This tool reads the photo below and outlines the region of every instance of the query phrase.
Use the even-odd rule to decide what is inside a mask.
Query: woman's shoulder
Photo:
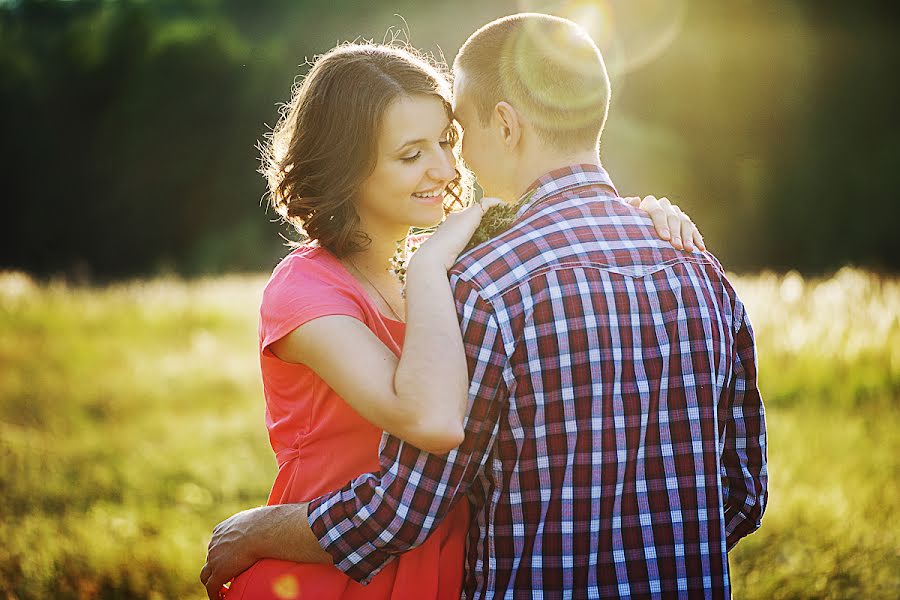
[[[264,322],[279,322],[286,319],[293,319],[297,314],[314,315],[338,312],[342,314],[362,314],[359,292],[340,263],[327,249],[317,246],[302,246],[295,249],[282,259],[275,268],[263,291],[261,307],[261,316]]]
[[[348,283],[342,266],[338,260],[326,249],[316,245],[304,245],[296,248],[283,258],[275,268],[266,286],[266,291],[271,291],[285,287],[289,288],[319,286],[327,288],[346,287]]]

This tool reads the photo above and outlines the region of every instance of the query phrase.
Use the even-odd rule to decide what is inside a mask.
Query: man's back
[[[493,368],[502,374],[504,400],[491,454],[470,490],[474,518],[467,562],[467,596],[529,594],[534,590],[572,590],[575,597],[647,596],[704,590],[712,597],[729,596],[727,548],[758,526],[765,501],[765,423],[756,383],[753,335],[740,302],[715,259],[707,254],[678,252],[657,238],[647,218],[614,197],[603,170],[584,167],[543,177],[535,199],[509,231],[464,256],[450,274],[463,320],[497,328],[495,351],[468,351],[473,382]],[[468,348],[484,344],[483,330],[471,326],[463,331]]]
[[[447,455],[428,454],[388,434],[381,440],[379,473],[364,473],[340,490],[309,502],[309,522],[313,533],[339,569],[365,584],[400,553],[421,544],[464,495],[472,504],[464,598],[514,598],[728,597],[727,549],[758,526],[766,500],[765,420],[757,388],[753,336],[742,305],[717,264],[709,255],[679,253],[656,241],[647,221],[616,198],[606,173],[597,165],[577,165],[541,177],[532,202],[509,231],[466,254],[450,272],[471,379],[464,441]]]

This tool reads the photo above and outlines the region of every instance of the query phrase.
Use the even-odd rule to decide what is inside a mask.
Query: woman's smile
[[[444,197],[444,189],[439,190],[431,190],[423,192],[414,192],[411,196],[414,201],[424,204],[431,205],[443,203]]]

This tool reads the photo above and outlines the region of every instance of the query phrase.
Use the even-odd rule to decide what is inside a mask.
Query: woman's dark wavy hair
[[[446,65],[439,65],[412,48],[366,43],[345,43],[316,58],[309,72],[293,90],[291,102],[282,108],[280,120],[261,148],[263,165],[260,171],[268,180],[270,201],[277,213],[307,240],[314,240],[339,257],[364,249],[370,239],[358,229],[359,219],[353,198],[361,184],[374,170],[378,154],[377,139],[384,113],[391,102],[400,97],[418,95],[437,97],[442,101],[451,120],[450,85]],[[471,197],[471,175],[458,167],[456,177],[448,187],[445,209],[467,205]],[[451,129],[453,147],[459,164],[458,147],[459,133],[455,125]]]

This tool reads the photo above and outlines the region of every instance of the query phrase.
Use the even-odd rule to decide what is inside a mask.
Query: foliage
[[[197,579],[212,526],[235,511],[264,503],[276,469],[266,438],[256,355],[256,313],[264,277],[250,276],[191,281],[163,278],[95,288],[73,287],[59,283],[39,284],[20,272],[0,275],[0,431],[0,596],[15,598],[204,598]],[[766,401],[770,434],[771,501],[761,530],[741,543],[732,555],[733,579],[737,598],[880,598],[897,589],[900,566],[898,530],[889,517],[899,509],[898,478],[900,399],[900,281],[846,269],[830,279],[810,280],[795,274],[734,278],[749,309],[759,344],[761,386]]]
[[[525,195],[513,204],[506,204],[494,205],[485,211],[477,228],[471,237],[464,250],[465,252],[495,237],[508,230],[514,221],[517,214],[523,205],[527,204],[534,195],[534,192]]]
[[[450,58],[466,36],[487,21],[525,6],[541,8],[542,2],[460,0],[450,3],[261,0],[116,1],[19,0],[0,3],[0,162],[4,167],[4,205],[0,228],[0,267],[91,281],[170,272],[193,274],[269,269],[282,251],[272,213],[261,206],[265,188],[254,147],[277,117],[276,104],[289,98],[290,86],[306,61],[342,40],[366,37],[382,40],[389,27],[402,28],[406,17],[413,43]],[[623,193],[668,195],[688,210],[727,265],[738,268],[820,271],[851,263],[889,271],[900,267],[900,237],[892,232],[900,217],[900,204],[894,201],[892,170],[900,158],[900,130],[883,126],[893,121],[900,91],[891,74],[898,71],[897,8],[891,4],[788,1],[723,3],[695,0],[675,25],[680,33],[656,60],[613,80],[613,102],[602,148],[603,160]],[[622,35],[607,49],[637,56],[656,42],[653,30],[629,36],[624,24],[644,7],[672,3],[596,1],[610,6],[609,30]]]

